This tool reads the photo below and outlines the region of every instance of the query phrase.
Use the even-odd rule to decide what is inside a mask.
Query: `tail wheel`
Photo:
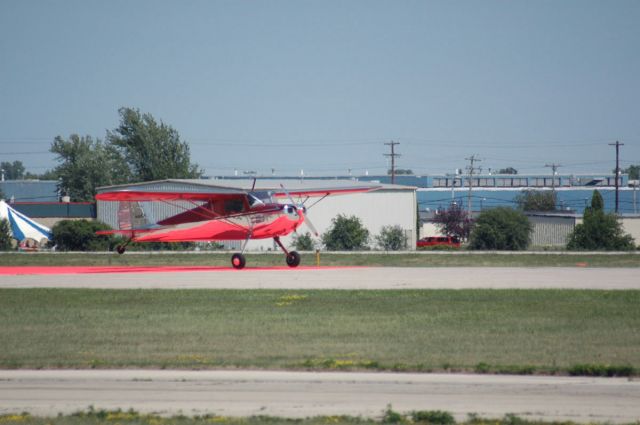
[[[297,267],[300,263],[301,259],[300,254],[295,251],[292,251],[287,254],[286,258],[286,262],[289,267]]]
[[[121,255],[125,253],[126,249],[126,247],[122,245],[118,245],[116,248],[117,253]]]
[[[243,269],[246,263],[246,260],[243,254],[238,253],[234,253],[236,254],[233,254],[231,260],[232,266],[236,269]]]

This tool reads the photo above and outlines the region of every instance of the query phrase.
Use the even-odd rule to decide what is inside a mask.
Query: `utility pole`
[[[391,148],[391,153],[389,154],[384,154],[385,157],[391,157],[391,184],[395,184],[395,158],[401,156],[400,154],[395,153],[394,149],[395,145],[399,145],[401,143],[392,141],[388,143],[384,143],[385,145],[389,145]]]
[[[470,161],[470,164],[466,168],[468,172],[468,183],[469,187],[468,196],[468,215],[471,219],[472,211],[472,178],[476,170],[480,173],[480,168],[474,167],[474,163],[482,160],[479,159],[475,157],[477,156],[473,155],[470,157],[464,159]]]
[[[619,164],[619,147],[625,145],[617,140],[615,143],[611,143],[608,145],[616,147],[616,156],[615,179],[615,213],[617,214],[619,211],[619,177],[620,173]]]
[[[555,197],[555,177],[557,169],[563,165],[559,164],[551,163],[553,164],[546,164],[545,167],[553,168],[552,169],[552,190]]]

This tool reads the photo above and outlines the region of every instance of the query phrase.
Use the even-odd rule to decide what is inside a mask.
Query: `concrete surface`
[[[0,372],[0,414],[25,411],[40,415],[67,414],[93,406],[97,409],[134,409],[144,413],[199,415],[207,413],[227,416],[270,415],[289,417],[303,417],[319,415],[356,415],[378,418],[389,403],[395,411],[405,413],[414,410],[443,410],[451,412],[459,420],[465,419],[469,413],[476,413],[484,417],[501,417],[510,412],[525,418],[550,420],[570,420],[580,422],[634,422],[640,418],[640,382],[621,378],[596,378],[446,374],[350,373],[279,372],[269,371],[187,371],[123,370],[4,370]]]

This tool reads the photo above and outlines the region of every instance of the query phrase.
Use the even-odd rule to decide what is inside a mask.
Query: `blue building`
[[[426,176],[408,175],[399,175],[395,177],[395,184],[418,187],[417,197],[419,211],[433,211],[447,208],[453,201],[467,207],[470,193],[473,211],[500,206],[517,206],[516,196],[527,190],[556,191],[557,210],[581,214],[586,206],[590,205],[593,190],[598,190],[604,199],[606,212],[615,211],[615,178],[614,174],[558,175],[554,176],[538,174],[526,175],[508,175],[486,174],[473,176],[471,180],[471,194],[469,190],[469,176],[460,174]],[[619,194],[619,213],[624,214],[635,214],[640,212],[640,194],[637,194],[637,182],[631,187],[627,174],[618,176]],[[347,179],[385,183],[391,183],[391,176],[338,176],[337,179]],[[327,177],[304,177],[304,179],[327,179]],[[301,177],[277,177],[281,179],[298,179]],[[274,177],[257,177],[261,179],[269,179]]]

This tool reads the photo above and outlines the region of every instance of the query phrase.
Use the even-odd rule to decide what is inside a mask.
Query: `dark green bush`
[[[341,214],[332,219],[332,226],[322,236],[322,241],[328,251],[349,251],[366,249],[369,238],[369,232],[362,224],[359,218],[355,216],[348,217]]]
[[[177,251],[192,250],[196,247],[194,242],[135,242],[127,245],[127,250],[134,251]]]
[[[583,223],[576,225],[573,232],[569,236],[567,246],[567,250],[632,250],[635,248],[633,239],[630,234],[625,234],[619,221],[617,216],[613,213],[604,213],[604,203],[602,197],[597,190],[593,192],[591,206],[585,209],[583,217]]]
[[[305,234],[298,234],[294,235],[293,240],[293,245],[297,251],[312,251],[316,248],[310,232],[306,232]]]
[[[62,220],[54,225],[52,229],[53,237],[53,243],[59,251],[107,251],[112,249],[116,245],[118,240],[112,236],[99,236],[95,234],[97,231],[110,229],[110,227],[104,223],[85,220]]]
[[[573,376],[604,376],[608,377],[621,376],[633,376],[636,370],[631,366],[626,365],[622,366],[595,364],[579,364],[572,366],[569,370],[569,374]]]
[[[435,425],[452,425],[456,423],[454,418],[449,412],[437,410],[431,411],[416,411],[412,413],[413,422],[419,423],[423,423]]]
[[[11,233],[9,223],[7,219],[2,218],[0,221],[0,251],[8,251],[13,249]]]
[[[482,212],[476,221],[471,234],[470,249],[483,250],[523,250],[527,248],[530,242],[530,236],[532,231],[532,227],[527,218],[522,212],[506,207],[499,207],[488,210]]]
[[[382,419],[382,423],[387,424],[398,424],[402,423],[406,420],[405,419],[403,415],[393,410],[391,405],[388,405],[386,410],[385,411]]]

